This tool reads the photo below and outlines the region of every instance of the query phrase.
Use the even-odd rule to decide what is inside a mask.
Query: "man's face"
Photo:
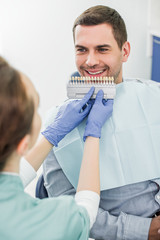
[[[105,23],[100,25],[88,26],[78,25],[75,30],[75,53],[76,65],[79,72],[81,76],[90,77],[114,77],[116,83],[122,82],[122,63],[126,61],[129,55],[130,47],[128,42],[124,43],[121,50],[119,47],[113,35],[111,26]]]

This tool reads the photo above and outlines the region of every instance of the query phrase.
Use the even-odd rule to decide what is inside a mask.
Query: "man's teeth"
[[[104,70],[96,72],[89,72],[89,71],[87,72],[91,75],[96,75],[102,73]]]

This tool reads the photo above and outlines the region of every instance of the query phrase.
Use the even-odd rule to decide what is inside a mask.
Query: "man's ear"
[[[22,156],[26,154],[29,148],[30,136],[28,133],[19,143],[16,150],[18,154]]]
[[[126,62],[129,56],[130,52],[130,44],[127,40],[123,45],[122,47],[123,61],[124,62]]]

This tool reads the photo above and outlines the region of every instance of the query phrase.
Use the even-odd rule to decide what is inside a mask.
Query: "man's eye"
[[[75,50],[77,51],[75,52],[79,53],[83,53],[87,50],[83,48],[79,48]]]
[[[98,51],[104,53],[108,51],[108,49],[106,48],[101,48],[99,49],[98,50]]]

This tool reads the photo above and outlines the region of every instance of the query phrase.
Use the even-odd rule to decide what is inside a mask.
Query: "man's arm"
[[[61,167],[58,162],[54,153],[52,149],[46,158],[43,164],[43,168],[44,184],[47,191],[49,197],[56,197],[62,195],[70,195],[74,196],[76,192],[76,191],[65,175]]]
[[[117,216],[110,215],[108,211],[105,211],[101,208],[99,208],[98,214],[96,220],[96,221],[93,226],[90,233],[90,237],[95,239],[112,240],[110,239],[117,240],[148,240],[148,232],[149,230],[151,220],[150,218],[146,218],[130,215],[122,212]],[[153,240],[154,239],[149,239],[149,240]]]

